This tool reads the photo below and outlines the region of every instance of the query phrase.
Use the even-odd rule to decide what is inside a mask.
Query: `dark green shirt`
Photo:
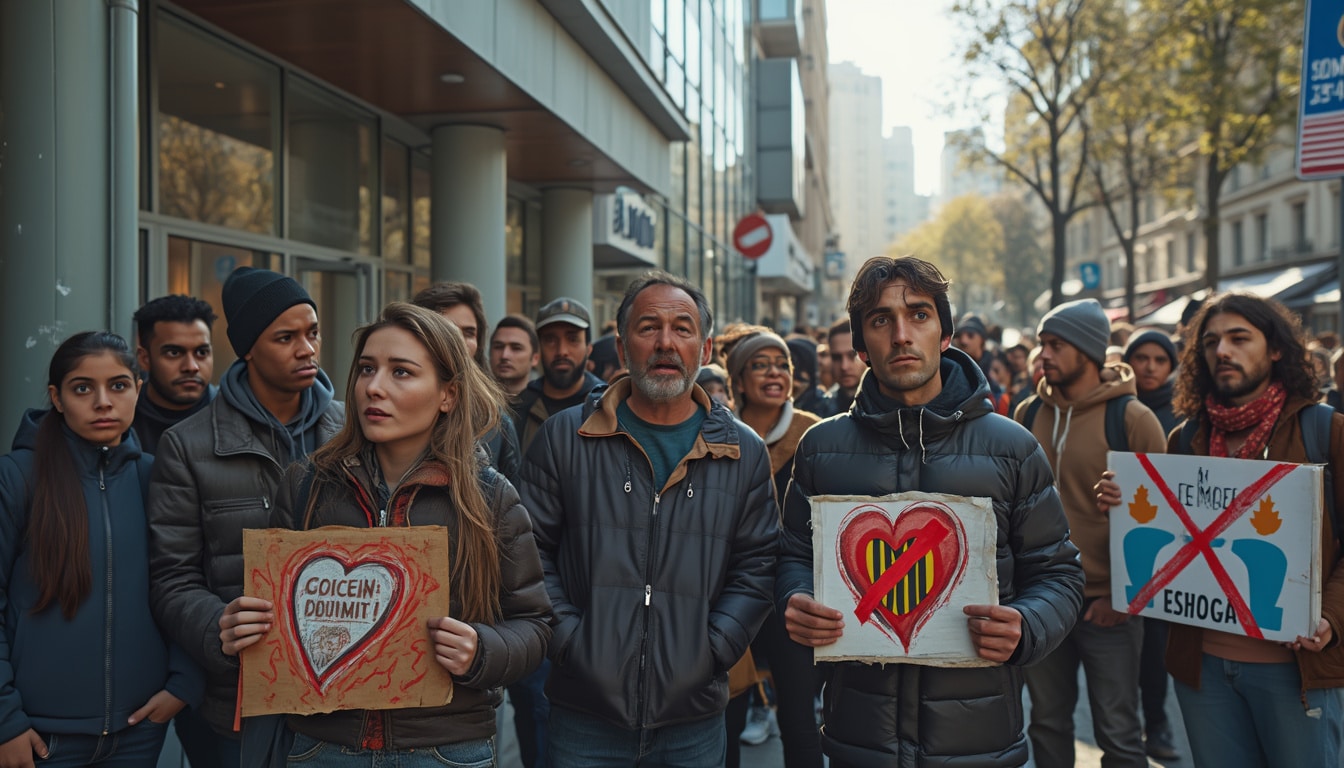
[[[707,412],[697,406],[695,413],[688,419],[676,425],[661,425],[648,423],[635,415],[626,402],[622,401],[617,408],[618,422],[623,431],[630,435],[645,452],[652,464],[654,487],[661,490],[677,465],[689,454],[700,431]]]

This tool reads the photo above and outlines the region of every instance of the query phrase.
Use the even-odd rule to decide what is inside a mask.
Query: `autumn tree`
[[[933,263],[953,282],[951,298],[960,310],[969,309],[976,288],[988,293],[1000,292],[1003,287],[1003,271],[997,261],[1004,245],[1003,230],[986,199],[977,195],[966,195],[953,200],[941,208],[935,218],[921,225],[898,240],[891,250],[895,255],[913,254]]]
[[[1034,302],[1049,277],[1049,258],[1040,245],[1036,217],[1028,201],[1017,195],[1006,193],[990,198],[989,205],[1002,233],[995,264],[1001,276],[1005,303],[1012,308],[1014,321],[1021,326],[1029,326],[1035,313]]]
[[[1203,167],[1203,228],[1206,246],[1206,284],[1215,290],[1220,279],[1220,201],[1223,184],[1237,164],[1257,161],[1279,131],[1293,122],[1299,77],[1304,6],[1302,0],[1142,0],[1143,9],[1163,32],[1147,57],[1152,71],[1172,73],[1171,116],[1194,130]]]
[[[1174,92],[1170,85],[1163,87],[1161,74],[1153,71],[1145,55],[1161,32],[1146,13],[1129,13],[1129,5],[1110,7],[1097,39],[1111,50],[1114,65],[1107,70],[1086,117],[1092,150],[1086,162],[1092,181],[1091,191],[1115,234],[1124,257],[1125,304],[1132,320],[1136,310],[1136,246],[1142,221],[1141,211],[1145,199],[1153,195],[1172,196],[1185,179],[1178,183],[1177,174],[1188,166],[1179,153],[1189,136],[1188,128],[1172,118],[1171,100]]]
[[[1061,303],[1066,261],[1066,229],[1071,219],[1093,203],[1085,184],[1090,145],[1084,113],[1095,96],[1108,65],[1106,48],[1096,44],[1100,13],[1112,0],[958,0],[953,11],[965,24],[971,39],[963,55],[972,81],[1007,90],[1004,150],[983,149],[986,157],[1029,188],[1048,213],[1052,245],[1050,285],[1052,305]],[[985,112],[982,116],[987,122],[993,117]]]

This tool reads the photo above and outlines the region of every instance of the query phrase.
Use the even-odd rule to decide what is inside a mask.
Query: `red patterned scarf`
[[[1224,406],[1218,403],[1212,395],[1206,396],[1205,409],[1209,416],[1212,428],[1209,440],[1209,455],[1213,457],[1228,457],[1226,438],[1227,433],[1239,432],[1254,426],[1254,430],[1250,433],[1233,458],[1260,458],[1286,400],[1286,391],[1278,381],[1272,383],[1259,398],[1240,406]]]

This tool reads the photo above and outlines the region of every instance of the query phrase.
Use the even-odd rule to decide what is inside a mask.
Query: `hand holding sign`
[[[990,499],[910,492],[881,497],[821,496],[811,498],[815,599],[792,595],[785,614],[786,628],[797,642],[814,647],[816,659],[915,663],[942,666],[984,666],[1010,657],[1020,637],[1020,618],[1014,610],[998,611],[997,569],[994,557],[997,527]],[[962,610],[968,606],[974,609],[970,621]]]
[[[273,604],[266,600],[245,596],[241,596],[229,603],[219,621],[222,650],[226,655],[236,656],[245,648],[261,640],[264,633],[271,627],[274,620]]]

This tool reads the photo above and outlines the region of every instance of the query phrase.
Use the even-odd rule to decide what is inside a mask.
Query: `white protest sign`
[[[950,666],[987,666],[993,663],[978,657],[970,638],[964,605],[998,603],[995,551],[997,529],[990,499],[909,492],[880,497],[846,496],[812,497],[815,599],[846,614],[844,634],[835,644],[814,649],[816,660],[854,660]]]
[[[1322,470],[1319,466],[1211,457],[1111,452],[1108,460],[1121,490],[1123,504],[1110,510],[1111,597],[1115,610],[1275,641],[1290,641],[1313,634],[1320,616],[1320,532],[1322,508]]]

